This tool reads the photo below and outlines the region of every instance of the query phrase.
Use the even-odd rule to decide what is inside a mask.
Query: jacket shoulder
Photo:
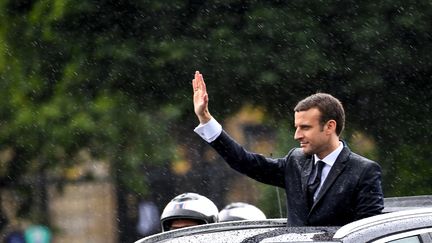
[[[380,166],[378,162],[372,160],[360,155],[355,153],[351,151],[350,154],[350,160],[355,161],[355,162],[358,166],[365,167],[379,167],[380,169]]]

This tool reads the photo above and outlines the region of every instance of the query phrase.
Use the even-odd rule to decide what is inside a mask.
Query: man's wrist
[[[200,122],[200,124],[205,124],[209,122],[212,118],[212,117],[209,112],[205,112],[205,114],[198,117],[198,118]]]

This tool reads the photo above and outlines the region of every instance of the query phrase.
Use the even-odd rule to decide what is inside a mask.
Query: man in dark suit
[[[359,219],[380,214],[383,208],[383,195],[381,187],[381,168],[377,163],[352,152],[339,138],[344,126],[345,116],[343,107],[339,100],[328,94],[318,93],[310,96],[299,102],[294,110],[295,139],[300,143],[300,148],[294,148],[283,158],[276,159],[264,157],[263,155],[249,152],[231,138],[211,115],[208,109],[208,96],[202,74],[197,71],[192,82],[194,93],[194,110],[201,124],[194,130],[217,151],[232,168],[258,181],[280,187],[285,188],[287,201],[287,218],[289,226],[340,226]]]

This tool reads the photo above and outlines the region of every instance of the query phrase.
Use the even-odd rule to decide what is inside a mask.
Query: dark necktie
[[[320,184],[321,180],[321,178],[322,170],[324,166],[324,162],[322,161],[318,161],[314,166],[313,168],[310,176],[315,176],[314,180],[312,181],[309,180],[309,183],[307,189],[309,206],[311,207],[313,205],[314,199],[313,199],[315,192],[318,188]]]

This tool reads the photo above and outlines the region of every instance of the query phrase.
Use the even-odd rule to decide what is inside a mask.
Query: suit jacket
[[[307,182],[312,169],[313,156],[304,154],[302,149],[294,148],[283,158],[275,159],[266,157],[260,154],[252,153],[247,151],[222,130],[221,135],[210,144],[232,168],[260,182],[284,188],[286,192],[287,206],[287,216],[288,226],[340,226],[359,219],[380,214],[383,208],[383,195],[381,185],[381,168],[377,163],[352,152],[348,147],[344,147],[331,169],[311,208],[308,207],[307,198]]]

